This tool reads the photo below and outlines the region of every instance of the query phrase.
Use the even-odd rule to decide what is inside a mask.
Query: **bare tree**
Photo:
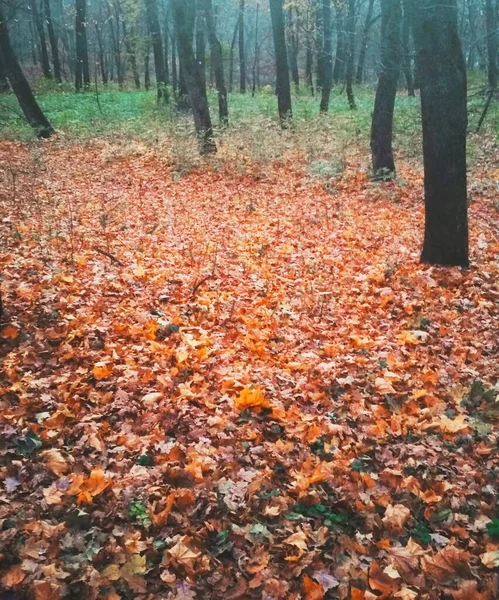
[[[270,9],[276,61],[276,75],[277,83],[276,87],[278,102],[278,111],[282,127],[286,128],[292,115],[292,110],[289,74],[285,33],[283,6],[283,0],[270,0]]]

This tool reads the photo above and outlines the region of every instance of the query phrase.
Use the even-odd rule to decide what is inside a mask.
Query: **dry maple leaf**
[[[459,583],[459,590],[450,589],[452,590],[446,590],[449,595],[452,596],[453,600],[491,600],[490,592],[478,592],[478,582],[475,580],[467,580]]]
[[[270,408],[271,406],[270,402],[266,399],[261,388],[253,388],[247,387],[242,390],[240,394],[234,401],[235,406],[240,410],[253,407]]]
[[[49,449],[42,454],[46,460],[47,466],[53,473],[59,476],[64,474],[68,472],[70,467],[65,459],[59,451],[55,449]]]
[[[6,571],[2,576],[1,581],[3,586],[7,589],[11,589],[19,585],[24,579],[26,575],[20,565],[15,565]]]
[[[431,578],[440,583],[444,583],[450,580],[457,575],[461,577],[469,576],[469,563],[471,556],[469,552],[459,549],[454,546],[447,546],[433,556],[426,556],[422,557],[422,568]]]
[[[480,555],[480,560],[487,568],[491,569],[499,567],[499,549],[490,551]]]
[[[381,394],[395,394],[396,392],[392,385],[390,381],[381,377],[377,377],[375,381],[375,386],[377,391]]]
[[[307,543],[307,535],[301,530],[299,530],[287,538],[282,542],[289,545],[293,545],[303,552],[305,552],[308,550]]]
[[[382,598],[385,598],[389,596],[399,589],[399,584],[396,580],[400,577],[396,571],[389,573],[382,571],[377,561],[373,560],[369,570],[369,585],[371,589],[382,593]],[[395,577],[390,576],[395,574]]]
[[[402,529],[409,518],[411,514],[410,509],[400,504],[393,505],[389,504],[386,509],[385,514],[382,520],[385,525],[393,529],[400,530]]]
[[[97,362],[92,369],[92,373],[95,379],[100,380],[107,378],[112,374],[112,366],[107,363],[101,362]]]
[[[187,536],[183,536],[177,543],[177,544],[167,551],[171,557],[173,559],[178,563],[190,569],[193,567],[195,561],[201,556],[201,552],[194,551],[188,546],[186,542],[189,538]]]
[[[57,584],[46,581],[39,580],[34,582],[33,587],[34,596],[35,600],[59,600],[62,596],[62,586]]]
[[[455,433],[463,431],[469,428],[469,423],[466,422],[466,415],[460,413],[455,419],[451,419],[444,415],[440,416],[439,425],[440,429],[445,433]]]
[[[305,600],[323,600],[325,593],[323,588],[321,584],[316,582],[308,576],[304,575],[302,583],[305,596]]]

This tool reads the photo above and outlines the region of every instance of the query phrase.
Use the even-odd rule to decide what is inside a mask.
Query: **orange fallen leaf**
[[[263,391],[259,388],[253,388],[245,387],[241,392],[238,398],[236,398],[234,402],[236,407],[240,410],[253,407],[270,408],[271,406],[270,402],[264,397]]]
[[[107,363],[100,362],[95,364],[92,370],[93,375],[95,379],[100,380],[104,379],[108,377],[112,374],[112,367]]]
[[[18,336],[20,332],[20,328],[14,325],[10,324],[5,326],[4,326],[1,331],[0,338],[5,339],[15,340]]]
[[[7,589],[11,589],[15,587],[21,583],[24,579],[26,575],[20,564],[13,566],[4,573],[1,579],[2,585]]]
[[[305,600],[323,600],[325,594],[323,588],[321,584],[316,582],[312,579],[306,575],[304,575],[302,585],[303,583],[303,590],[305,594]]]
[[[59,600],[62,596],[62,586],[57,584],[46,581],[39,580],[34,582],[33,587],[34,596],[35,600]]]

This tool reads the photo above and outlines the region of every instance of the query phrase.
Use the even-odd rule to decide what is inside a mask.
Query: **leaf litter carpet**
[[[403,168],[398,183],[373,184],[353,164],[329,186],[286,164],[268,166],[263,174],[200,170],[179,177],[157,153],[144,149],[126,155],[101,142],[78,147],[52,143],[27,147],[4,143],[0,147],[1,272],[5,315],[1,330],[0,429],[0,599],[227,599],[413,599],[490,600],[498,597],[499,538],[497,429],[498,271],[497,209],[491,168],[477,168],[471,178],[471,271],[418,265],[423,223],[421,172]]]

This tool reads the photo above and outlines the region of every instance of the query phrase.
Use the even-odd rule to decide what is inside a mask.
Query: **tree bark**
[[[76,40],[75,41],[76,56],[75,73],[75,87],[76,91],[86,90],[90,89],[90,76],[88,54],[88,48],[86,28],[86,0],[75,0],[75,6],[76,10],[75,27]]]
[[[108,80],[108,75],[106,61],[105,56],[104,45],[102,37],[102,33],[100,29],[99,25],[96,21],[95,26],[95,31],[98,48],[98,58],[101,75],[102,83],[107,86]]]
[[[322,4],[323,40],[322,61],[323,59],[323,83],[320,107],[320,112],[324,114],[328,112],[330,96],[332,85],[332,79],[333,75],[332,70],[332,34],[331,11],[331,0],[322,0]]]
[[[381,69],[376,94],[372,120],[371,139],[372,160],[374,177],[380,180],[391,179],[395,173],[395,167],[392,148],[393,124],[393,118],[400,67],[401,49],[401,22],[402,18],[401,5],[401,0],[381,0],[382,21],[381,26]]]
[[[158,103],[162,101],[167,104],[169,100],[166,78],[164,58],[162,38],[161,33],[158,14],[157,0],[146,0],[146,8],[150,34],[153,50],[154,62],[157,90],[157,99]]]
[[[277,83],[276,87],[278,102],[278,111],[281,124],[283,128],[287,127],[292,116],[292,110],[287,53],[284,23],[283,4],[283,0],[270,0],[270,9],[275,52],[276,62],[276,77]]]
[[[486,21],[487,41],[488,63],[488,84],[489,90],[496,90],[498,82],[498,66],[497,62],[498,58],[498,38],[496,14],[491,0],[485,0],[485,15]]]
[[[324,78],[324,63],[323,59],[324,39],[324,32],[323,13],[322,0],[315,0],[314,9],[315,7],[315,39],[316,61],[316,88],[318,91],[322,89]]]
[[[356,76],[356,84],[361,85],[363,81],[365,62],[367,52],[367,48],[369,39],[369,33],[373,23],[374,0],[369,0],[369,3],[367,12],[366,19],[363,30],[359,57]]]
[[[203,78],[206,83],[206,43],[205,32],[206,26],[203,7],[202,4],[204,0],[197,0],[196,29],[196,59],[200,68]]]
[[[239,9],[239,25],[238,40],[239,56],[240,78],[240,93],[246,93],[246,67],[245,44],[245,33],[244,29],[245,19],[244,20],[245,12],[245,0],[240,0]]]
[[[258,41],[259,29],[259,13],[260,5],[258,0],[256,4],[255,19],[255,39],[254,52],[252,74],[252,97],[254,97],[257,89],[259,88],[259,45]]]
[[[8,80],[6,71],[1,60],[1,53],[0,56],[0,93],[8,93],[10,90],[10,85]]]
[[[27,121],[35,130],[39,138],[47,138],[54,134],[54,130],[37,103],[27,80],[22,70],[12,47],[6,21],[3,14],[2,6],[0,4],[0,61],[3,67]]]
[[[139,90],[141,86],[139,74],[137,65],[136,52],[136,44],[134,31],[129,31],[126,22],[126,16],[122,20],[123,35],[129,63],[131,67],[134,80],[135,88]]]
[[[215,76],[215,80],[218,98],[219,116],[219,121],[222,126],[228,125],[229,116],[228,111],[227,92],[224,75],[222,47],[220,42],[216,34],[215,18],[213,12],[212,0],[204,0],[204,4],[208,37],[211,53],[211,58]]]
[[[145,48],[144,59],[144,87],[146,91],[149,91],[151,85],[150,76],[150,52],[149,45]]]
[[[347,41],[347,36],[345,35],[344,24],[344,7],[342,2],[339,3],[335,2],[336,16],[336,30],[337,34],[336,47],[336,55],[333,74],[333,81],[336,86],[341,81],[344,79],[345,70]]]
[[[217,149],[213,135],[213,131],[204,81],[197,63],[192,46],[192,30],[190,26],[190,10],[194,10],[193,5],[182,0],[172,0],[179,50],[179,55],[193,113],[196,131],[199,139],[199,148],[202,155],[216,153]]]
[[[178,81],[177,58],[177,54],[176,50],[177,46],[175,35],[171,38],[172,50],[172,57],[171,61],[172,73],[172,86],[174,91],[178,91]]]
[[[456,0],[418,0],[415,18],[414,37],[421,68],[421,89],[425,186],[425,233],[421,261],[431,264],[469,266],[468,240],[466,154],[467,108],[467,85],[465,64],[457,29],[457,9]]]
[[[408,95],[411,97],[415,97],[415,91],[413,74],[410,47],[410,35],[412,27],[411,18],[412,14],[410,9],[408,0],[403,0],[403,10],[402,33],[403,68],[407,86]]]
[[[231,42],[229,56],[229,92],[233,92],[233,83],[234,61],[234,52],[235,44],[237,37],[239,29],[239,25],[240,13],[238,16],[234,30]]]
[[[353,89],[354,64],[355,44],[355,0],[348,0],[347,27],[347,49],[348,47],[347,55],[346,78],[346,88],[349,105],[352,110],[356,109],[355,99]]]
[[[296,91],[299,91],[299,78],[298,57],[299,49],[297,16],[293,15],[294,8],[290,7],[287,12],[288,16],[289,40],[290,67],[291,77]]]
[[[51,79],[52,77],[46,40],[45,31],[42,18],[39,11],[38,0],[33,0],[32,5],[33,14],[37,31],[38,32],[40,48],[40,55],[43,74],[46,79]]]
[[[55,32],[52,18],[51,13],[50,4],[50,0],[44,0],[45,16],[51,49],[52,57],[52,61],[54,69],[54,76],[57,83],[62,83],[61,68],[58,49],[58,41]]]

